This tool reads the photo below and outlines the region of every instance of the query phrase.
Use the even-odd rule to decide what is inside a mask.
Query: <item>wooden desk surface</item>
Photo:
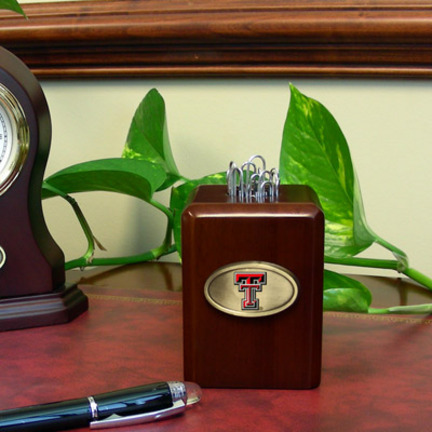
[[[116,429],[123,432],[169,431],[429,431],[432,418],[430,407],[432,392],[430,368],[432,356],[432,320],[425,316],[374,316],[330,312],[324,314],[322,383],[318,389],[295,391],[204,389],[202,402],[181,417],[145,425]],[[22,406],[78,397],[142,384],[153,381],[182,379],[181,270],[180,265],[165,263],[147,263],[139,265],[103,270],[99,269],[82,274],[68,273],[69,279],[78,279],[90,302],[90,310],[72,322],[64,325],[0,333],[1,364],[0,409]],[[432,296],[406,282],[372,277],[361,277],[373,291],[376,307],[431,301]]]

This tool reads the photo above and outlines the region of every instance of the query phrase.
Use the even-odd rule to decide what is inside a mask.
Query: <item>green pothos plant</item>
[[[181,255],[180,244],[181,230],[180,217],[192,189],[201,184],[222,184],[226,182],[225,172],[214,173],[199,179],[187,179],[179,173],[172,154],[167,127],[165,103],[158,91],[154,88],[144,98],[136,110],[121,157],[86,162],[71,166],[52,175],[44,181],[42,190],[43,198],[59,196],[70,202],[81,224],[88,242],[87,250],[83,256],[66,263],[66,268],[105,265],[115,265],[153,260],[177,251]],[[279,168],[282,184],[307,184],[317,192],[325,214],[325,259],[327,263],[391,269],[408,276],[426,288],[432,290],[432,279],[411,268],[405,253],[377,235],[367,224],[363,208],[358,181],[355,174],[347,142],[335,119],[325,107],[318,102],[302,94],[291,84],[291,98],[283,133]],[[97,190],[122,193],[145,201],[159,210],[165,215],[167,222],[165,235],[160,246],[137,255],[111,258],[94,257],[95,239],[77,203],[70,194]],[[432,313],[432,304],[409,306],[399,306],[382,309],[371,308],[371,292],[361,283],[344,275],[325,269],[324,280],[324,310],[370,313]],[[360,253],[375,243],[387,249],[394,258],[383,260],[357,257]],[[169,207],[157,200],[157,193],[171,187],[171,195]]]

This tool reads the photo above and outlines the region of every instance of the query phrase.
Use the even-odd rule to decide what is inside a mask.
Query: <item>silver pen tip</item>
[[[185,382],[186,392],[187,396],[187,400],[186,405],[193,405],[197,403],[201,400],[202,395],[202,391],[200,387],[200,386],[195,383],[191,382]]]

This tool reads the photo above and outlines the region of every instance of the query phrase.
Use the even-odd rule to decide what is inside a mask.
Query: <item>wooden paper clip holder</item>
[[[184,321],[184,379],[194,381],[204,387],[227,388],[308,389],[319,385],[321,372],[324,218],[316,195],[313,190],[305,186],[281,186],[278,199],[273,202],[233,202],[227,194],[226,186],[199,186],[182,216],[182,242]]]

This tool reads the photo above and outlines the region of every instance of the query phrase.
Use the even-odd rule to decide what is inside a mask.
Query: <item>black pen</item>
[[[91,429],[98,429],[138,424],[154,421],[182,413],[188,405],[193,405],[201,400],[201,389],[197,384],[186,382],[161,382],[150,384],[72,400],[0,411],[0,431],[4,432],[8,431],[27,432],[39,431],[44,432],[65,430],[86,427],[90,426]]]

